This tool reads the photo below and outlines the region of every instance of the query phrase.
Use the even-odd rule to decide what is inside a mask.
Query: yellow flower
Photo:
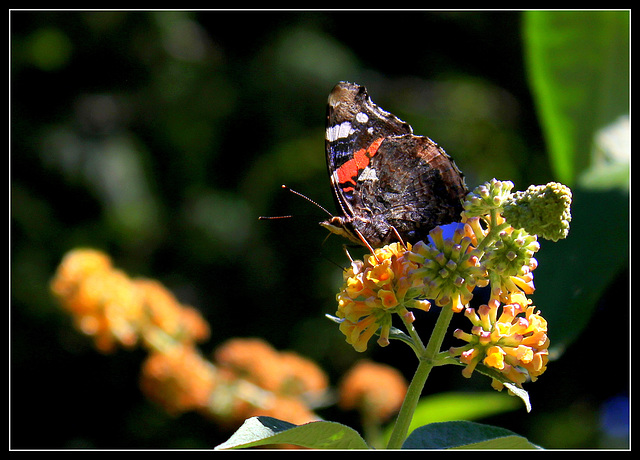
[[[530,235],[525,230],[506,227],[499,235],[499,239],[487,249],[484,259],[484,263],[489,273],[489,278],[491,282],[491,292],[493,298],[505,303],[520,303],[524,305],[530,303],[524,298],[524,294],[532,294],[535,290],[532,271],[536,269],[538,262],[533,256],[540,248],[536,235]]]
[[[365,351],[371,337],[380,329],[379,345],[386,346],[389,342],[389,336],[392,320],[392,314],[397,313],[409,321],[413,321],[413,315],[406,309],[416,308],[426,311],[431,305],[422,297],[421,280],[412,274],[418,266],[407,257],[408,249],[399,243],[393,243],[384,247],[376,249],[362,261],[356,259],[344,273],[344,285],[336,297],[338,308],[336,315],[341,319],[340,330],[346,337],[346,341],[358,351]]]
[[[394,277],[394,275],[390,268],[391,264],[391,259],[384,259],[381,263],[369,262],[371,269],[366,271],[365,274],[366,280],[371,282],[376,285],[374,286],[381,287],[391,283]]]
[[[381,327],[385,327],[384,320],[384,316],[379,318],[375,315],[373,310],[370,310],[366,316],[359,320],[354,322],[347,319],[340,323],[339,330],[345,335],[347,343],[351,344],[357,352],[362,352],[366,350],[368,342],[375,333]],[[388,337],[389,328],[385,328],[381,335],[379,342],[380,346],[385,346],[389,342],[382,342],[382,337]]]
[[[547,334],[547,322],[534,307],[516,303],[503,306],[499,312],[499,302],[493,299],[488,305],[483,305],[476,310],[471,308],[465,309],[465,315],[472,323],[471,334],[458,329],[453,333],[456,338],[466,341],[467,345],[449,349],[452,356],[460,356],[460,361],[467,365],[463,373],[464,377],[469,377],[479,362],[490,368],[500,371],[506,378],[520,386],[528,377],[534,382],[547,368],[549,340]],[[494,379],[493,387],[501,390],[502,384]]]
[[[486,357],[484,358],[484,362],[487,366],[496,368],[501,370],[504,369],[504,357],[506,353],[501,347],[495,346],[491,346],[486,351]]]
[[[394,292],[390,290],[384,290],[382,289],[378,291],[378,297],[382,304],[385,309],[389,309],[394,307],[398,305],[398,301],[396,297]]]

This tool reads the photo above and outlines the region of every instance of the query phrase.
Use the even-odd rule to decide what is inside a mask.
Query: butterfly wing
[[[366,219],[355,219],[350,222],[372,246],[383,245],[397,239],[396,232],[400,235],[403,241],[413,243],[427,238],[429,231],[436,226],[459,221],[462,208],[462,202],[467,192],[462,174],[447,154],[428,137],[406,135],[384,139],[372,160],[369,173],[360,175],[352,202],[355,209],[366,210]]]
[[[459,220],[462,200],[467,191],[462,174],[447,154],[427,137],[414,136],[411,126],[373,103],[363,86],[341,81],[330,94],[327,109],[326,147],[327,165],[336,202],[342,214],[320,224],[330,230],[361,244],[379,247],[396,239],[396,231],[405,241],[414,242],[425,237],[434,226]]]
[[[367,149],[376,142],[387,137],[412,133],[411,126],[389,113],[381,109],[371,101],[364,86],[346,82],[340,82],[332,90],[328,99],[326,125],[326,157],[328,170],[337,204],[342,213],[350,216],[354,214],[351,204],[354,190],[357,185],[357,175],[367,167],[369,160]]]

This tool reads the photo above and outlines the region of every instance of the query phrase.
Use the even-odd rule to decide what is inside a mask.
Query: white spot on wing
[[[339,136],[341,138],[345,138],[347,137],[355,131],[353,130],[350,122],[344,122],[340,125],[340,129]]]
[[[345,121],[339,125],[335,125],[327,128],[326,131],[326,140],[332,142],[338,139],[347,137],[355,131],[352,129],[351,122]]]
[[[356,114],[355,118],[357,122],[362,123],[362,124],[367,123],[368,119],[368,117],[365,113],[361,112],[360,112]]]
[[[362,172],[358,178],[358,181],[366,181],[364,180],[376,181],[378,180],[376,172],[376,170],[372,168],[368,167],[366,167]]]

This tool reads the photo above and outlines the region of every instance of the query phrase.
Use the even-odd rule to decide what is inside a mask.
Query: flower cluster
[[[486,286],[487,271],[480,263],[480,259],[474,250],[478,243],[477,238],[470,224],[465,224],[455,230],[452,238],[444,239],[442,227],[437,227],[430,232],[431,243],[418,242],[408,254],[408,259],[417,264],[417,268],[413,270],[412,275],[421,278],[423,285],[423,293],[429,299],[433,299],[438,306],[451,305],[454,312],[460,312],[471,299],[473,290],[477,286]]]
[[[464,212],[466,217],[485,216],[494,210],[500,210],[504,204],[509,199],[514,184],[509,181],[500,181],[494,179],[484,184],[479,185],[476,189],[467,195],[464,204]]]
[[[313,362],[293,352],[279,352],[263,340],[255,338],[243,339],[235,338],[229,340],[218,347],[214,353],[215,361],[229,386],[237,391],[220,393],[214,402],[216,412],[226,418],[239,421],[254,415],[267,415],[299,424],[318,419],[310,407],[323,399],[328,387],[327,375]]]
[[[340,328],[346,339],[358,351],[365,351],[370,338],[381,328],[379,344],[385,347],[389,342],[389,334],[392,322],[392,314],[396,313],[409,322],[413,322],[414,316],[407,308],[415,308],[427,311],[431,304],[423,298],[419,280],[411,274],[418,266],[407,257],[407,248],[397,242],[376,250],[362,261],[356,259],[344,273],[344,284],[337,296],[338,308],[336,315],[341,319]]]
[[[60,265],[56,274],[51,283],[51,288],[65,309],[72,314],[76,326],[84,333],[94,337],[96,347],[103,352],[112,351],[118,343],[130,347],[136,344],[138,337],[138,325],[144,313],[140,292],[134,288],[133,282],[121,271],[114,269],[108,256],[101,252],[89,249],[78,249],[67,254]]]
[[[181,304],[167,288],[158,281],[150,279],[134,279],[136,287],[141,293],[143,304],[147,318],[150,323],[180,342],[201,342],[207,339],[210,334],[209,325],[195,308]]]
[[[527,232],[538,235],[549,240],[556,241],[567,237],[571,220],[570,206],[572,201],[572,194],[569,188],[560,183],[552,182],[545,185],[535,186],[530,186],[527,190],[514,193],[504,205],[504,216],[515,228],[524,228]]]
[[[547,322],[533,306],[526,307],[517,303],[505,305],[500,308],[498,300],[493,300],[477,309],[469,308],[465,309],[465,315],[473,325],[470,334],[459,329],[453,332],[456,338],[466,341],[466,345],[450,349],[450,353],[455,356],[460,356],[460,361],[466,365],[462,375],[469,377],[479,362],[490,368],[497,370],[508,380],[520,386],[529,377],[533,381],[547,369],[549,339],[547,335]],[[502,389],[503,385],[501,381],[493,379],[492,387]]]
[[[209,325],[194,308],[181,304],[169,290],[156,280],[131,278],[113,266],[110,257],[95,249],[75,249],[64,256],[51,282],[51,289],[64,310],[71,314],[79,330],[93,338],[97,349],[104,353],[113,351],[118,345],[129,347],[141,345],[150,352],[141,369],[140,386],[145,396],[174,416],[190,411],[200,412],[226,426],[234,426],[253,415],[268,415],[298,424],[316,420],[313,407],[324,400],[328,385],[328,378],[316,364],[292,352],[278,352],[265,342],[255,339],[232,339],[216,349],[214,360],[207,360],[196,347],[196,343],[209,337]]]
[[[209,335],[208,325],[198,312],[191,307],[180,304],[170,292],[156,281],[130,278],[126,273],[113,267],[111,260],[107,255],[98,250],[82,248],[73,250],[65,255],[51,283],[51,289],[63,308],[71,314],[77,327],[84,333],[93,337],[97,349],[104,353],[113,351],[118,344],[127,347],[135,346],[141,336],[145,341],[160,332],[182,342],[197,342],[207,339]]]
[[[143,365],[140,380],[140,386],[143,393],[149,399],[162,407],[171,415],[176,415],[193,410],[206,411],[212,394],[218,383],[218,374],[214,366],[202,357],[192,345],[178,345],[163,351],[155,351],[150,354]]]
[[[357,351],[363,351],[372,335],[380,330],[379,344],[387,345],[392,313],[407,315],[407,307],[428,308],[430,300],[440,307],[450,308],[454,312],[464,312],[472,323],[472,333],[456,331],[456,337],[468,342],[466,346],[451,349],[451,353],[466,365],[463,375],[470,376],[478,363],[500,371],[505,379],[521,385],[527,375],[534,381],[546,368],[549,340],[546,334],[546,321],[535,310],[527,296],[534,292],[533,273],[538,264],[534,256],[539,249],[538,236],[555,240],[566,237],[570,220],[571,191],[560,184],[552,183],[545,186],[531,187],[525,192],[512,193],[513,183],[493,179],[470,192],[464,201],[461,221],[451,236],[445,238],[444,227],[437,227],[430,232],[428,241],[419,241],[412,246],[396,243],[376,250],[363,261],[355,260],[344,274],[345,283],[338,296],[338,317],[343,319],[339,328]],[[468,307],[476,287],[490,286],[490,301],[476,311]],[[501,386],[496,379],[494,387]]]

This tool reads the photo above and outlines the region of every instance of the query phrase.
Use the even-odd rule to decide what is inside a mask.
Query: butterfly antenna
[[[282,188],[304,199],[313,204],[326,213],[330,216],[333,217],[333,215],[327,210],[322,206],[313,200],[299,192],[296,191],[285,185],[282,185]]]
[[[333,217],[331,213],[322,206],[313,200],[299,192],[296,191],[285,185],[282,185],[282,188],[304,199],[313,204],[320,209],[326,213],[330,216]],[[258,219],[261,220],[282,219],[287,218],[292,218],[292,215],[285,215],[281,216],[259,216]]]
[[[284,219],[291,218],[294,216],[290,215],[284,215],[282,216],[260,216],[259,215],[258,220],[269,220]]]

